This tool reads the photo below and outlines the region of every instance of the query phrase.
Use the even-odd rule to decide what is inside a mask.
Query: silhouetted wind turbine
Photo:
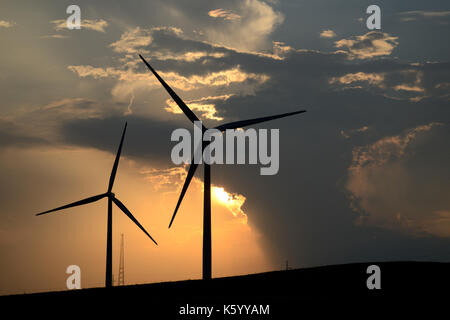
[[[211,279],[212,268],[211,255],[211,190],[210,167],[211,166],[204,162],[204,206],[203,229],[203,279]],[[195,121],[200,121],[197,117],[182,100],[168,85],[150,65],[140,54],[138,55],[162,85],[192,123]],[[270,116],[253,119],[238,121],[225,124],[216,127],[214,128],[223,131],[230,129],[236,129],[255,124],[301,113],[306,112],[306,110],[302,110],[293,112]],[[173,215],[168,228],[170,228],[173,222],[184,196],[198,166],[193,160],[192,160],[188,170],[187,176]],[[203,141],[202,146],[202,156],[204,148],[210,143]],[[202,124],[202,131],[203,133],[208,129]]]
[[[112,191],[113,186],[118,166],[127,125],[127,123],[125,123],[120,143],[113,166],[109,181],[107,192],[75,202],[50,210],[36,214],[37,216],[60,210],[95,202],[106,197],[108,198],[108,207],[107,230],[107,240],[106,263],[106,272],[105,287],[112,287],[112,203],[116,204],[153,242],[157,245],[157,243],[136,219],[120,200],[117,199]]]

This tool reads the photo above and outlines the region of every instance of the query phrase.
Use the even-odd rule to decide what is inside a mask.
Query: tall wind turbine
[[[120,209],[157,245],[156,242],[131,213],[120,200],[116,198],[112,190],[118,166],[127,125],[127,123],[125,123],[120,143],[113,166],[109,181],[107,192],[75,202],[50,210],[36,214],[37,216],[60,210],[95,202],[106,197],[108,200],[107,231],[107,239],[106,262],[106,272],[105,287],[112,287],[112,202]]]
[[[212,268],[211,241],[211,188],[210,165],[204,162],[204,206],[203,229],[203,279],[211,279]],[[200,121],[197,117],[174,91],[168,85],[150,65],[139,53],[139,56],[145,64],[158,80],[192,123],[195,121]],[[223,131],[230,129],[235,129],[260,123],[305,112],[307,110],[302,110],[293,112],[253,119],[239,121],[228,123],[216,127],[214,128]],[[185,194],[198,166],[199,165],[193,162],[192,160],[188,170],[187,176],[174,212],[169,225],[169,229],[173,222]],[[202,156],[204,148],[210,143],[203,141],[202,146]],[[203,135],[207,128],[202,124],[202,129]]]

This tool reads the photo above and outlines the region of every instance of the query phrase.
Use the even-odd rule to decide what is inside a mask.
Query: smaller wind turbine
[[[107,241],[106,264],[106,272],[105,287],[112,287],[112,203],[116,204],[146,235],[157,245],[157,243],[136,219],[120,200],[117,199],[112,191],[121,152],[127,126],[126,122],[125,125],[115,160],[110,177],[107,192],[75,202],[50,210],[36,214],[37,216],[56,211],[90,203],[95,202],[106,197],[108,198],[108,208],[107,231]]]

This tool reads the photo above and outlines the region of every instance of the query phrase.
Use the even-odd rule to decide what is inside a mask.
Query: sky
[[[105,191],[124,123],[129,122],[114,192],[158,242],[156,246],[116,208],[113,213],[113,274],[118,277],[120,234],[125,236],[125,284],[201,278],[202,210],[202,170],[198,170],[171,229],[167,228],[186,174],[186,168],[172,164],[170,134],[177,128],[194,128],[138,57],[141,53],[208,127],[226,122],[306,109],[307,113],[257,125],[256,129],[280,129],[280,167],[277,175],[260,176],[259,165],[216,165],[212,167],[212,209],[213,277],[281,270],[287,261],[295,268],[365,261],[419,260],[424,261],[450,261],[450,112],[449,108],[450,80],[450,4],[446,1],[377,1],[381,11],[381,30],[369,30],[366,25],[368,1],[285,1],[281,0],[199,1],[168,0],[164,1],[76,1],[81,10],[81,30],[68,30],[65,26],[69,1],[2,1],[0,13],[0,97],[0,203],[0,294],[64,290],[67,266],[75,264],[81,267],[82,288],[104,285],[106,238],[106,199],[93,204],[37,217],[37,213]]]

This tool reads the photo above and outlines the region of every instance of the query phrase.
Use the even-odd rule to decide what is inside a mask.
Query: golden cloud
[[[13,22],[2,20],[0,20],[0,27],[7,28],[9,28],[15,25],[15,23]]]
[[[333,77],[329,79],[329,83],[343,86],[343,90],[350,88],[355,89],[360,89],[372,87],[377,89],[378,92],[391,99],[402,100],[409,100],[413,102],[419,101],[427,96],[425,88],[423,86],[423,72],[412,69],[411,68],[410,70],[396,71],[392,73],[385,72],[377,73],[364,73],[366,72],[349,73],[339,77]],[[397,83],[392,83],[393,79]],[[364,86],[363,84],[367,84],[369,86]]]
[[[231,12],[233,11],[222,9],[216,9],[208,12],[208,14],[210,17],[217,18],[222,18],[225,20],[238,20],[241,18],[238,14]]]
[[[258,0],[244,0],[237,3],[233,11],[230,10],[218,9],[210,11],[209,15],[213,17],[225,19],[229,23],[213,25],[204,30],[204,36],[209,42],[244,52],[255,52],[266,51],[271,44],[268,37],[274,30],[284,19],[283,15],[279,12],[275,11],[267,2]],[[240,18],[238,19],[235,12],[239,13]]]
[[[222,87],[227,87],[234,83],[243,83],[250,80],[256,82],[257,86],[269,80],[269,76],[264,74],[247,73],[240,70],[239,66],[233,68],[210,73],[205,75],[194,75],[186,77],[174,72],[158,72],[173,88],[185,91],[203,88]],[[142,89],[147,89],[150,87],[161,87],[158,81],[152,77],[149,77],[148,73],[138,73],[131,69],[123,70],[110,67],[106,68],[95,67],[87,65],[81,65],[77,66],[68,66],[68,69],[75,73],[80,77],[92,77],[96,79],[111,77],[119,80],[112,90],[112,95],[120,101],[128,100],[130,95],[137,90]],[[207,105],[204,101],[192,101],[197,106],[192,106],[214,117],[215,111],[211,108],[211,104]],[[173,109],[169,106],[169,111]],[[225,97],[225,94],[220,97]]]
[[[206,52],[198,51],[193,51],[191,52],[186,52],[178,54],[176,54],[168,52],[155,52],[151,53],[151,57],[157,58],[159,60],[173,60],[190,62],[194,62],[204,58],[221,58],[225,57],[225,53],[217,52],[210,53]]]
[[[352,129],[347,131],[341,130],[340,133],[344,138],[348,139],[355,134],[361,133],[365,132],[369,130],[369,128],[368,126],[364,126],[356,129]]]
[[[345,76],[337,77],[332,77],[329,81],[330,84],[338,83],[347,85],[356,82],[363,81],[367,82],[372,85],[379,85],[383,82],[384,78],[384,74],[380,73],[372,73],[359,72],[355,73],[350,73],[343,75]]]
[[[106,21],[102,19],[97,20],[93,20],[83,19],[81,22],[81,28],[88,29],[95,31],[104,33],[105,29],[108,25],[107,21]],[[63,19],[57,19],[59,20],[54,20],[50,22],[54,24],[55,30],[59,31],[62,30],[67,30],[67,20]]]
[[[320,34],[319,36],[322,38],[332,38],[336,37],[336,33],[332,30],[330,29],[326,29],[328,30],[323,30]]]
[[[223,117],[216,116],[217,111],[215,105],[212,101],[220,100],[225,101],[229,99],[233,94],[229,94],[227,95],[213,96],[203,97],[199,99],[185,100],[185,102],[189,105],[190,109],[199,111],[205,118],[218,121],[223,120]],[[169,106],[164,109],[168,112],[176,114],[181,114],[182,112],[177,104],[171,99],[167,99],[165,103]]]
[[[335,42],[335,46],[338,48],[346,48],[347,50],[348,59],[368,59],[381,56],[386,56],[391,54],[398,44],[398,37],[395,37],[388,34],[376,31],[372,31],[360,36],[352,37],[348,39],[343,39]]]
[[[137,27],[134,29],[130,30],[123,33],[118,41],[113,42],[110,46],[115,51],[121,53],[126,53],[131,54],[137,52],[137,48],[141,48],[150,44],[152,40],[151,35],[151,30],[143,29]]]

